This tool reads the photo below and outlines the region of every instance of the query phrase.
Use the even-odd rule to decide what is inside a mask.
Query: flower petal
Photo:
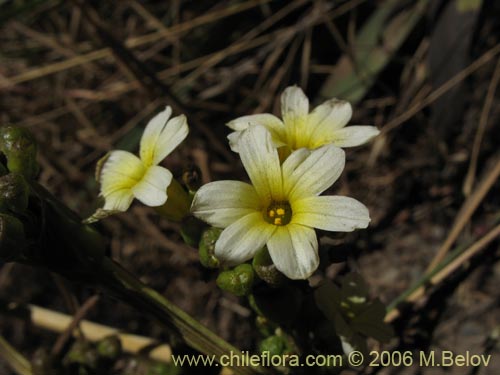
[[[141,138],[140,145],[140,158],[147,166],[152,165],[155,158],[156,147],[160,134],[167,123],[172,113],[172,110],[170,106],[166,106],[165,110],[159,113],[150,120],[147,125],[145,129]]]
[[[283,121],[285,125],[286,137],[287,143],[293,150],[305,146],[307,141],[307,119],[309,108],[309,102],[302,89],[296,86],[292,86],[285,89],[281,97],[281,108]]]
[[[308,196],[318,195],[331,186],[338,178],[342,172],[345,164],[345,154],[343,150],[333,145],[327,145],[312,151],[308,155],[301,149],[297,150],[286,159],[283,165],[283,182],[285,194],[290,202]]]
[[[186,117],[184,115],[180,115],[173,118],[169,120],[163,129],[159,136],[154,153],[153,163],[154,165],[158,164],[168,155],[187,137],[189,130]]]
[[[132,188],[132,192],[136,198],[146,205],[153,207],[161,206],[167,201],[167,188],[170,184],[172,179],[172,173],[165,168],[158,166],[150,166],[147,170],[142,179]]]
[[[376,127],[372,126],[351,126],[336,130],[332,135],[333,144],[339,147],[351,147],[358,146],[367,142],[379,134],[380,132]]]
[[[101,189],[100,194],[106,199],[111,194],[119,190],[130,190],[142,177],[144,173],[144,167],[140,159],[131,153],[126,151],[118,150],[114,150],[109,153],[100,170],[99,181],[101,185]]]
[[[352,116],[352,108],[349,102],[336,99],[331,99],[316,107],[308,116],[308,123],[311,128],[311,135],[310,140],[311,148],[315,148],[331,142],[333,131],[344,127],[348,123]]]
[[[239,146],[238,146],[240,138],[243,132],[241,131],[236,131],[227,135],[227,140],[228,138],[229,145],[232,151],[236,153],[239,153]]]
[[[194,197],[191,208],[193,215],[215,227],[224,228],[246,215],[261,210],[259,199],[253,186],[239,181],[219,181],[205,184],[199,189]]]
[[[113,212],[118,211],[125,212],[130,206],[132,202],[134,197],[130,189],[119,189],[121,190],[116,190],[110,194],[105,197],[105,203],[102,209],[104,211],[108,211]]]
[[[289,176],[310,156],[312,151],[307,148],[300,148],[300,149],[293,151],[285,160],[282,165],[282,174],[285,178],[285,176]],[[285,193],[288,191],[286,183],[291,179],[284,178],[284,187]]]
[[[282,117],[286,126],[290,126],[295,120],[299,118],[303,118],[307,116],[309,111],[309,101],[302,89],[296,86],[292,86],[285,89],[281,96],[281,103]]]
[[[285,145],[285,128],[283,122],[275,116],[270,114],[257,114],[255,115],[244,116],[227,123],[227,126],[236,131],[228,135],[228,138],[231,149],[235,152],[239,152],[237,144],[241,135],[241,132],[251,126],[260,125],[264,126],[270,132],[273,143],[275,147],[279,147]]]
[[[263,247],[271,236],[277,227],[267,223],[263,219],[261,212],[254,212],[241,218],[223,230],[215,245],[215,255],[219,260],[228,265],[235,265],[240,264],[253,257],[257,251]]]
[[[343,232],[349,232],[359,228],[366,228],[370,221],[369,213],[367,207],[360,202],[352,198],[339,196],[321,196],[317,197],[309,197],[293,202],[292,208],[293,214],[291,223],[295,223],[324,230]]]
[[[273,146],[270,133],[264,126],[257,125],[248,128],[241,136],[239,143],[240,158],[259,197],[264,204],[268,204],[272,200],[283,200],[283,190],[280,164],[277,149]]]
[[[246,129],[250,126],[257,125],[262,125],[271,131],[282,132],[284,131],[284,125],[282,121],[274,115],[270,114],[256,114],[254,115],[249,115],[240,117],[233,120],[228,123],[227,122],[227,126],[236,131],[241,131]]]
[[[291,279],[306,279],[312,275],[319,265],[318,246],[317,238],[314,229],[294,224],[290,224],[286,226],[278,227],[267,243],[269,253],[277,269]]]

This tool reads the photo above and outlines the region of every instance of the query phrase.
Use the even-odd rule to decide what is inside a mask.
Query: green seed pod
[[[20,259],[23,255],[23,249],[29,244],[25,236],[24,227],[21,221],[14,217],[9,215],[0,213],[0,259],[5,262],[8,262]]]
[[[109,336],[102,339],[97,343],[97,351],[99,355],[103,358],[110,360],[115,360],[121,355],[122,351],[122,347],[120,339],[115,335]]]
[[[206,228],[206,224],[200,220],[193,216],[187,216],[182,219],[181,228],[180,233],[185,243],[189,245],[194,247],[198,245],[202,235],[203,230]]]
[[[39,167],[36,161],[37,145],[34,138],[26,129],[12,126],[8,126],[0,128],[0,151],[4,154],[7,159],[7,167],[10,172],[15,172],[21,174],[27,179],[34,179],[38,173]]]
[[[218,228],[210,227],[203,232],[201,239],[199,243],[199,256],[201,264],[205,267],[210,268],[218,268],[220,264],[218,260],[215,255],[215,244],[219,237],[222,232],[222,230]]]
[[[268,251],[266,246],[259,250],[253,258],[252,265],[256,273],[259,277],[261,279],[272,286],[276,287],[281,285],[285,283],[288,279],[279,271],[278,271],[271,258]]]
[[[6,212],[21,213],[27,210],[29,194],[29,187],[23,176],[17,173],[10,173],[0,177],[0,211]]]
[[[278,355],[282,355],[289,351],[288,344],[285,338],[281,336],[275,335],[268,337],[261,341],[259,345],[259,350],[261,353],[268,352],[270,356]]]
[[[223,290],[227,291],[238,296],[243,296],[248,295],[251,291],[254,278],[254,274],[252,266],[248,264],[242,264],[231,270],[221,272],[217,278],[216,282],[219,287]]]

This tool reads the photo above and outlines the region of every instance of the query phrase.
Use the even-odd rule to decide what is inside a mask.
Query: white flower
[[[200,188],[194,198],[191,210],[194,215],[216,227],[225,228],[215,245],[215,255],[222,261],[229,265],[239,264],[253,257],[258,250],[267,245],[271,257],[277,269],[292,279],[307,279],[317,268],[319,263],[317,238],[314,228],[330,231],[348,232],[358,228],[366,228],[370,220],[367,208],[355,199],[337,196],[318,196],[335,182],[343,170],[345,162],[345,154],[343,150],[333,145],[326,145],[312,151],[303,148],[294,152],[280,165],[278,153],[272,142],[270,133],[263,126],[253,126],[242,133],[239,143],[240,157],[253,185],[237,181],[220,181],[207,184]]]
[[[232,150],[238,152],[238,141],[242,131],[249,127],[259,124],[264,126],[270,131],[274,145],[278,147],[287,145],[292,151],[304,147],[310,149],[315,149],[324,145],[331,144],[340,147],[354,147],[365,143],[380,133],[375,126],[353,126],[345,127],[351,118],[352,114],[352,107],[348,102],[336,99],[330,99],[317,107],[309,114],[309,100],[299,87],[293,86],[285,89],[281,97],[281,108],[283,121],[271,114],[259,114],[240,117],[226,124],[235,131],[227,136]]]
[[[135,197],[146,205],[154,207],[163,205],[167,199],[167,188],[172,180],[172,174],[167,168],[157,165],[180,144],[186,137],[188,133],[188,126],[184,114],[170,119],[172,111],[168,105],[165,110],[155,116],[148,124],[145,129],[140,142],[140,158],[130,152],[119,150],[112,150],[103,160],[102,166],[98,170],[98,179],[101,184],[100,195],[104,197],[105,202],[103,211],[126,211]]]

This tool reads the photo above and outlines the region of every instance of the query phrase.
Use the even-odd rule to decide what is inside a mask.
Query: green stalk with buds
[[[144,284],[118,264],[105,255],[105,247],[103,238],[92,226],[83,224],[77,215],[61,203],[41,185],[34,181],[38,167],[36,163],[36,145],[30,135],[26,131],[11,127],[1,128],[0,141],[0,149],[7,160],[7,165],[2,168],[0,180],[0,259],[7,262],[15,261],[36,266],[44,267],[69,279],[104,290],[141,311],[149,314],[166,326],[171,333],[191,347],[206,355],[212,355],[219,359],[222,354],[239,353],[238,349],[234,347],[195,320],[158,293]],[[232,370],[237,374],[272,373],[263,367],[239,367]]]

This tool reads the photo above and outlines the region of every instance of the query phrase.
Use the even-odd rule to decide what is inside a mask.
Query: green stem
[[[102,286],[141,311],[146,311],[155,317],[170,330],[180,336],[186,344],[208,356],[214,356],[218,359],[223,355],[239,355],[241,351],[225,341],[158,293],[141,282],[134,276],[109,258],[105,258],[102,263],[102,270],[99,272]],[[272,374],[272,371],[263,367],[231,367],[234,373],[243,375],[256,374]]]
[[[232,356],[241,354],[240,350],[231,345],[198,322],[158,293],[141,282],[133,275],[105,255],[104,242],[99,233],[89,226],[81,224],[77,215],[72,212],[55,198],[39,184],[32,183],[32,192],[39,198],[40,204],[39,213],[40,239],[25,257],[25,262],[37,265],[42,265],[74,281],[91,284],[111,292],[120,300],[131,305],[139,311],[144,312],[154,317],[189,346],[208,356],[212,356],[219,361],[222,355]],[[236,374],[246,375],[255,374],[273,374],[272,370],[262,367],[252,367],[231,367]],[[32,232],[37,233],[36,228]]]
[[[21,375],[32,375],[31,365],[29,361],[12,347],[4,338],[4,337],[0,335],[0,356],[9,364],[16,374]]]

